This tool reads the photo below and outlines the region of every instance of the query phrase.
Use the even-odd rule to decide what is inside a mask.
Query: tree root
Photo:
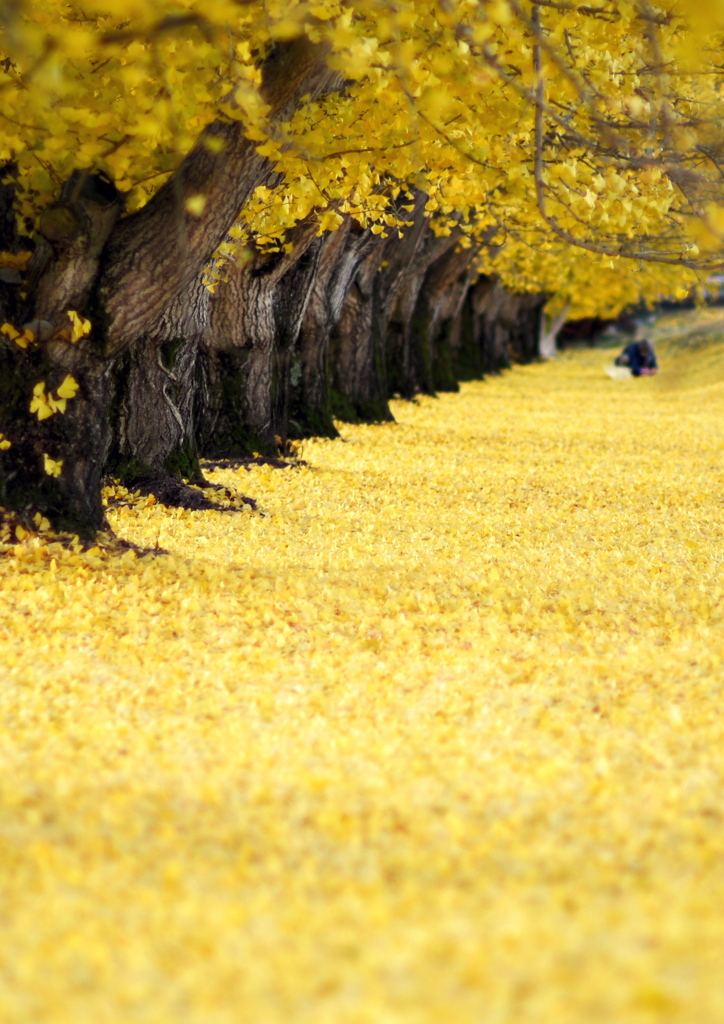
[[[292,461],[273,457],[255,456],[243,456],[223,459],[206,459],[202,460],[204,468],[209,470],[226,469],[235,469],[244,468],[250,471],[253,466],[267,466],[280,469],[297,466],[304,466],[308,464],[303,460],[296,459]]]
[[[159,474],[141,476],[126,480],[124,484],[128,489],[147,496],[153,495],[158,502],[168,507],[173,507],[196,511],[241,511],[239,507],[224,505],[207,497],[200,488],[207,488],[223,492],[231,502],[240,501],[254,510],[258,508],[255,500],[244,495],[237,495],[221,485],[210,483],[202,478],[186,483],[176,477]]]

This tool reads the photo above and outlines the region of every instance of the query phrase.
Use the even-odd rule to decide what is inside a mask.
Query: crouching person
[[[659,371],[656,357],[652,343],[647,338],[638,342],[634,342],[627,346],[614,363],[618,366],[625,366],[629,367],[633,376],[652,375]]]

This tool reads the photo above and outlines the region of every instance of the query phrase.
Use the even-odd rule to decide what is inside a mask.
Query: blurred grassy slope
[[[670,398],[672,392],[699,389],[719,391],[724,388],[724,307],[666,313],[653,324],[644,326],[636,333],[636,339],[647,337],[654,343],[660,370],[655,378],[611,382],[611,388],[618,394],[622,388],[646,388],[652,397],[658,392],[666,392]],[[591,377],[591,385],[595,384],[604,367],[611,364],[618,353],[632,340],[630,336],[614,335],[602,345],[586,350],[577,349],[565,351],[562,358],[573,361],[578,373]]]
[[[655,345],[660,369],[655,381],[656,388],[667,390],[720,387],[724,384],[724,308],[716,307],[698,310],[688,310],[664,315],[650,328],[641,330],[637,336],[650,338]]]

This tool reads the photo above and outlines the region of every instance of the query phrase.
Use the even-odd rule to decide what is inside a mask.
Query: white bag
[[[618,380],[623,380],[632,377],[632,373],[630,368],[625,366],[611,365],[605,367],[605,372],[611,379]]]

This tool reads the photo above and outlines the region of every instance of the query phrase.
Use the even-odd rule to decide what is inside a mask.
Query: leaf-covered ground
[[[724,346],[712,346],[680,322],[680,340],[660,348],[664,369],[659,378],[613,383],[601,370],[614,353],[589,350],[464,387],[460,394],[396,405],[397,426],[343,427],[344,442],[307,442],[302,467],[211,472],[210,479],[258,499],[259,511],[191,512],[164,509],[144,498],[115,506],[109,515],[119,536],[172,552],[160,557],[66,550],[52,541],[28,536],[0,558],[0,908],[0,1020],[31,1024],[228,1024],[717,1024],[724,1019],[724,722],[724,513],[723,498]],[[710,331],[723,322],[717,310],[702,317]]]

